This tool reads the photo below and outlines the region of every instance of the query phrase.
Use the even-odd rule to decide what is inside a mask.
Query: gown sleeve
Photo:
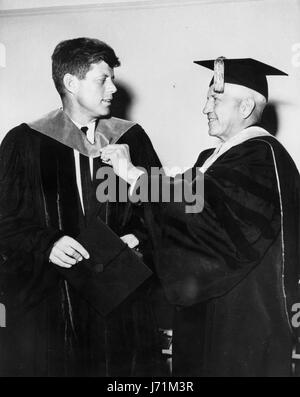
[[[21,308],[31,306],[40,300],[54,284],[58,273],[48,262],[49,250],[54,242],[62,236],[62,232],[46,226],[46,217],[40,183],[38,164],[34,150],[34,142],[28,135],[26,125],[21,125],[8,133],[0,146],[0,277],[0,291],[6,304]]]
[[[6,136],[0,148],[0,245],[2,253],[21,251],[25,253],[30,253],[34,251],[45,252],[49,247],[61,234],[58,230],[47,227],[41,218],[45,215],[43,205],[41,198],[41,187],[39,182],[38,171],[34,166],[34,160],[27,150],[25,139],[22,140],[18,133],[12,132]]]

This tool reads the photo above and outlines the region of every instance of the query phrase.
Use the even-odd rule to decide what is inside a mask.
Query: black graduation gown
[[[204,175],[204,210],[199,214],[186,214],[182,203],[161,204],[163,231],[156,242],[159,252],[156,258],[158,272],[168,298],[176,307],[173,348],[173,376],[290,376],[292,372],[292,353],[295,337],[291,322],[293,304],[299,301],[298,285],[300,256],[300,191],[299,174],[294,163],[283,147],[273,136],[251,139],[231,148],[214,162]],[[200,167],[213,151],[209,150],[201,154],[195,166]]]
[[[21,124],[6,135],[0,149],[0,301],[5,304],[7,313],[7,328],[0,328],[0,376],[128,376],[151,375],[155,369],[158,350],[156,330],[148,294],[149,284],[145,283],[109,314],[104,317],[78,293],[67,281],[56,266],[48,262],[49,254],[53,243],[66,234],[75,238],[80,233],[84,220],[79,201],[76,179],[73,149],[31,128],[26,124]],[[126,232],[140,231],[142,237],[144,227],[138,222],[139,215],[126,205],[115,203],[98,204],[95,209],[95,216],[99,216],[120,235]],[[140,126],[134,125],[121,136],[120,143],[126,143],[130,146],[134,163],[145,168],[159,165],[159,161],[149,139]]]

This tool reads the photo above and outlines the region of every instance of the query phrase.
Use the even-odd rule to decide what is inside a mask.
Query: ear
[[[72,93],[74,94],[77,90],[78,84],[78,78],[74,75],[67,73],[66,73],[63,78],[63,81],[65,89],[67,92]]]
[[[255,108],[255,102],[253,98],[249,97],[244,99],[243,99],[240,105],[240,111],[243,118],[244,119],[246,119],[250,117],[250,116],[253,112]]]

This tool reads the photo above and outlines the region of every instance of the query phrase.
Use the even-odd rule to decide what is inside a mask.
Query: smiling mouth
[[[112,99],[102,99],[101,103],[102,102],[106,104],[110,104],[109,105],[112,103]]]

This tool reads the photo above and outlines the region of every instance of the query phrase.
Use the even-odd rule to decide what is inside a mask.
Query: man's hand
[[[84,258],[89,260],[89,254],[81,244],[74,239],[68,236],[64,236],[54,243],[49,257],[49,261],[61,267],[69,268],[76,264]]]
[[[132,234],[128,234],[121,237],[121,240],[129,246],[129,248],[134,248],[138,246],[139,245],[139,241],[136,237],[136,236]]]
[[[105,162],[113,167],[115,173],[129,184],[131,185],[135,183],[138,178],[144,172],[133,166],[130,158],[130,154],[128,145],[124,144],[111,144],[113,145],[108,145],[101,150],[101,158],[103,162]]]
[[[106,146],[100,150],[102,161],[110,163],[114,168],[115,166],[117,171],[117,166],[119,162],[126,162],[127,165],[129,165],[133,166],[131,162],[129,147],[127,144],[111,144]]]

